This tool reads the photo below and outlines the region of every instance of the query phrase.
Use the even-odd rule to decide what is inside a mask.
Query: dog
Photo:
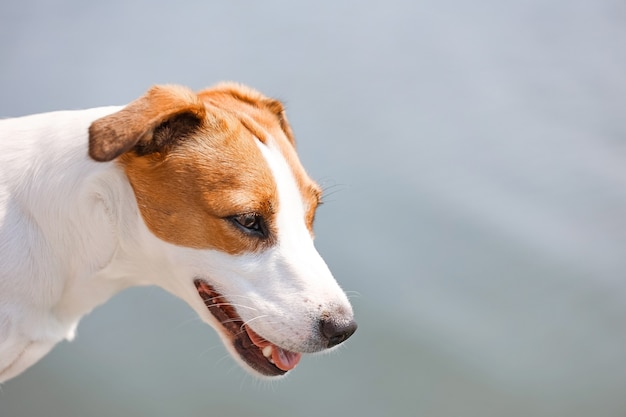
[[[329,350],[348,339],[357,329],[351,304],[313,245],[313,226],[316,209],[321,202],[322,190],[307,174],[298,159],[293,133],[281,102],[240,84],[224,83],[196,93],[185,87],[173,85],[154,86],[141,97],[125,106],[54,112],[0,120],[0,352],[0,383],[16,376],[42,358],[58,341],[73,339],[80,318],[118,292],[132,286],[157,285],[187,302],[202,320],[214,328],[235,360],[252,373],[261,377],[281,377],[294,368],[304,354]]]

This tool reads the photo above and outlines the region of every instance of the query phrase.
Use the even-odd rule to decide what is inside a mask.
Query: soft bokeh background
[[[228,357],[217,336],[182,302],[154,287],[123,292],[82,320],[75,342],[61,344],[40,363],[0,388],[0,417],[145,416],[405,416],[626,416],[626,3],[622,0],[535,0],[507,2],[498,0],[352,1],[193,1],[181,2],[109,0],[105,2],[26,0],[0,3],[0,117],[129,102],[155,83],[180,83],[198,90],[222,80],[238,80],[286,101],[303,162],[313,176],[327,188],[327,203],[317,215],[317,246],[352,299],[361,328],[336,354],[305,358],[289,379],[273,383],[260,382],[247,375]]]

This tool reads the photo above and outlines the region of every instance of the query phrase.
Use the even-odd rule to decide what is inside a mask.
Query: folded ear
[[[295,140],[293,132],[287,119],[285,110],[283,105],[279,100],[269,98],[264,101],[265,106],[271,110],[278,118],[281,128],[285,134],[290,143],[295,146]]]
[[[101,162],[110,161],[132,149],[141,155],[161,151],[172,145],[178,140],[192,133],[201,127],[206,114],[205,106],[196,94],[185,87],[169,85],[152,87],[145,95],[132,102],[119,111],[94,121],[89,128],[89,156],[95,160]]]

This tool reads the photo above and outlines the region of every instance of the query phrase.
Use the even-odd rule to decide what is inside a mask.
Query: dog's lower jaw
[[[221,328],[217,329],[226,344],[230,344],[244,364],[260,376],[269,377],[281,377],[297,365],[301,357],[301,353],[288,351],[265,340],[244,323],[231,304],[206,282],[197,278],[194,283],[199,294],[208,310],[217,320]]]

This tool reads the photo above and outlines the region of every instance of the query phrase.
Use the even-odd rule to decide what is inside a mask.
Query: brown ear
[[[89,128],[89,156],[95,160],[101,162],[110,161],[132,149],[141,154],[156,152],[170,145],[176,140],[187,135],[200,127],[205,117],[205,106],[195,93],[183,86],[154,86],[143,96],[129,104],[119,111],[94,121]]]
[[[295,138],[293,132],[287,119],[285,110],[283,105],[279,100],[269,98],[264,101],[265,106],[267,107],[278,117],[281,128],[285,134],[288,140],[295,146]]]

